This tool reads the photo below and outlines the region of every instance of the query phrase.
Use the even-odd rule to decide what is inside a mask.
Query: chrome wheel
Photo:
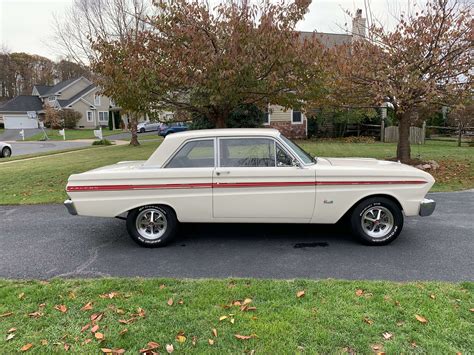
[[[144,238],[150,240],[154,240],[158,239],[163,236],[166,231],[167,227],[167,219],[165,214],[160,210],[156,208],[146,208],[137,215],[136,222],[136,228],[139,234]]]
[[[3,157],[7,158],[11,156],[11,150],[7,147],[4,148],[2,153]]]
[[[361,222],[364,232],[368,235],[373,238],[382,238],[388,235],[392,231],[394,224],[394,216],[390,210],[381,206],[376,207],[372,207],[366,210],[363,214],[361,218]]]

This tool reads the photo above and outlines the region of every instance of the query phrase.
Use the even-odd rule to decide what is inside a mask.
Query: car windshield
[[[282,135],[280,135],[280,136],[285,143],[294,151],[303,162],[305,164],[310,164],[314,163],[314,158],[308,153],[294,142]]]

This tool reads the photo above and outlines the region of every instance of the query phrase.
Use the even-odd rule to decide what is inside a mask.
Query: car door
[[[266,222],[264,221],[287,222],[304,222],[309,221],[313,213],[315,198],[315,169],[294,166],[293,162],[294,158],[290,152],[271,137],[223,137],[218,139],[218,164],[213,177],[213,215],[216,220]]]
[[[202,138],[189,140],[182,144],[175,153],[160,171],[160,179],[162,184],[170,186],[169,192],[164,193],[165,189],[160,191],[160,198],[169,197],[170,205],[180,211],[180,221],[185,222],[208,222],[212,221],[212,179],[215,166],[215,138]]]

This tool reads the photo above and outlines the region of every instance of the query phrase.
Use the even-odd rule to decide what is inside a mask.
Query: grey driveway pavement
[[[438,203],[437,209],[431,217],[407,219],[404,230],[399,238],[389,246],[371,247],[361,245],[351,237],[345,228],[337,226],[301,225],[217,225],[201,224],[183,225],[178,240],[169,246],[161,249],[147,249],[139,247],[128,237],[123,220],[69,216],[62,205],[22,206],[0,206],[0,277],[13,278],[88,277],[113,276],[170,277],[202,278],[207,277],[246,277],[291,279],[298,278],[386,279],[391,280],[474,280],[474,190],[464,192],[431,194]]]
[[[53,141],[38,142],[34,142],[16,142],[10,143],[12,146],[12,156],[16,156],[28,154],[35,154],[52,151],[76,148],[90,146],[91,142]]]
[[[22,130],[16,129],[8,129],[3,131],[3,133],[0,133],[0,141],[14,141],[22,139],[19,133]],[[25,138],[26,138],[30,137],[36,134],[41,132],[41,129],[26,129],[24,130]]]

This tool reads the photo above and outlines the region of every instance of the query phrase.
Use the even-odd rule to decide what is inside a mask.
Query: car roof
[[[167,137],[167,139],[173,139],[171,138],[181,139],[213,137],[232,136],[270,136],[275,137],[279,136],[280,132],[278,130],[270,128],[227,128],[225,129],[212,129],[194,130],[179,132]]]

